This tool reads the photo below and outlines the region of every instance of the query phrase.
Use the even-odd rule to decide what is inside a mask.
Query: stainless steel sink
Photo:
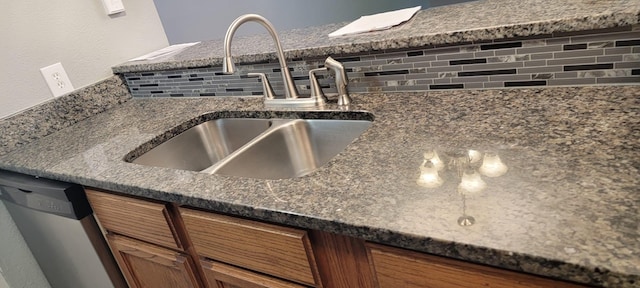
[[[223,118],[205,122],[191,128],[161,144],[130,162],[138,164],[195,171],[201,171],[213,165],[268,129],[270,125],[270,119],[234,118]]]
[[[371,121],[361,120],[274,120],[271,128],[220,162],[204,172],[226,175],[266,179],[278,179],[300,177],[310,173],[321,167],[342,151],[371,125]]]
[[[314,171],[328,162],[342,151],[371,125],[371,120],[304,119],[267,119],[245,118],[222,118],[202,123],[187,130],[152,149],[131,162],[144,165],[164,167],[215,174],[264,179],[279,179],[301,177]]]

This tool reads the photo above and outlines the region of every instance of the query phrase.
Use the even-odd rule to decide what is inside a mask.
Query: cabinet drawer
[[[249,288],[301,288],[308,287],[286,281],[249,271],[233,266],[214,261],[202,260],[201,264],[210,287],[217,287],[232,288],[236,287]]]
[[[175,230],[172,224],[165,204],[141,200],[87,189],[86,191],[88,199],[98,219],[103,227],[109,231],[163,246],[169,248],[177,248],[181,250],[182,246],[175,235]]]
[[[289,280],[307,285],[316,286],[317,269],[306,231],[221,215],[188,209],[181,208],[182,217],[193,245],[198,254],[205,257]]]
[[[378,281],[378,287],[382,288],[391,287],[405,287],[409,288],[416,287],[499,287],[503,288],[546,287],[584,287],[574,284],[496,268],[416,252],[374,244],[367,243],[372,267]]]

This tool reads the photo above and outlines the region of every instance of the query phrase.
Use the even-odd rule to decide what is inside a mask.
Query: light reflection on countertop
[[[447,175],[448,181],[455,181],[458,185],[454,191],[461,196],[462,208],[462,214],[457,221],[460,226],[472,226],[475,222],[475,218],[467,213],[467,197],[475,195],[480,193],[486,189],[487,185],[482,176],[489,177],[498,177],[503,175],[508,171],[508,167],[503,163],[499,155],[494,152],[482,152],[472,149],[460,149],[456,151],[444,151],[440,153],[436,150],[429,150],[423,154],[423,161],[419,168],[421,173],[415,183],[419,186],[427,188],[438,188],[442,186],[445,181],[440,174]]]

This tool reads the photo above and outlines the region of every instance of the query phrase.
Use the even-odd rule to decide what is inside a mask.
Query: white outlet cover
[[[109,15],[113,15],[119,13],[124,12],[125,10],[122,0],[102,0],[103,5],[108,16]]]
[[[57,63],[40,69],[42,75],[54,97],[58,97],[73,91],[74,88],[68,76],[61,63]]]

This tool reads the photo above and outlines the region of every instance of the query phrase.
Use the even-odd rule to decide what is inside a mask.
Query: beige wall
[[[3,277],[2,273],[0,273],[0,288],[6,288],[10,287],[8,285]]]
[[[58,62],[62,62],[75,88],[79,88],[95,83],[112,75],[110,68],[129,59],[167,46],[168,42],[152,0],[123,0],[126,10],[126,14],[115,17],[106,16],[100,0],[81,0],[63,1],[34,0],[30,1],[3,1],[2,6],[3,15],[0,19],[0,102],[0,119],[53,98],[40,73],[39,68]],[[8,213],[4,205],[0,202],[0,288],[11,287],[49,287]]]
[[[0,119],[4,117],[48,100],[52,97],[40,73],[39,68],[58,62],[63,64],[75,89],[94,83],[111,75],[110,67],[134,57],[167,46],[168,42],[152,0],[123,0],[126,10],[125,15],[110,17],[105,13],[100,0],[81,0],[63,1],[33,0],[31,1],[3,1],[2,8],[3,15],[0,19],[0,86]]]

